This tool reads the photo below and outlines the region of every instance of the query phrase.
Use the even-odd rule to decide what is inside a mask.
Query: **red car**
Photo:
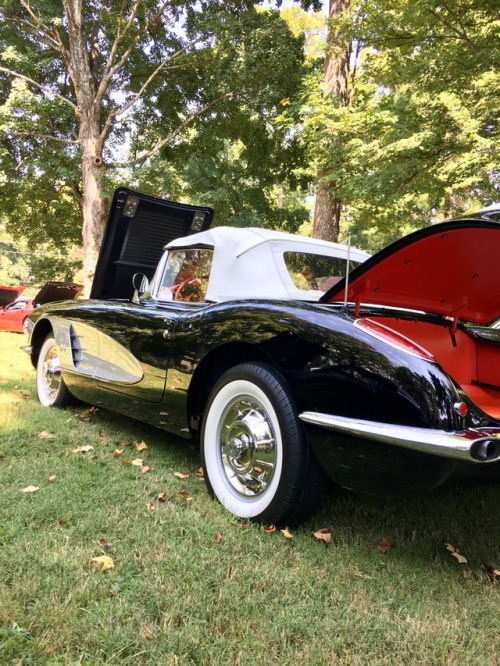
[[[0,287],[0,330],[16,332],[25,332],[25,323],[27,318],[36,306],[55,301],[76,299],[81,292],[84,286],[71,283],[63,282],[47,282],[34,298],[19,297],[19,294],[23,291],[24,287]]]

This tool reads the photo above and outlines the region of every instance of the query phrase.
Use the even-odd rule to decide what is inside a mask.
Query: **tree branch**
[[[25,130],[19,130],[15,128],[11,128],[8,130],[2,130],[3,134],[7,135],[12,134],[19,136],[26,136],[43,139],[50,140],[67,145],[76,145],[80,143],[78,139],[65,139],[51,135],[43,134],[29,131]]]
[[[111,46],[106,63],[105,63],[101,80],[96,96],[96,103],[100,104],[103,98],[111,77],[112,64],[117,52],[118,47],[129,30],[141,4],[142,4],[142,0],[137,0],[132,8],[128,19],[124,29],[122,30],[118,29],[114,40]]]
[[[148,87],[165,67],[176,58],[183,54],[189,48],[198,40],[193,40],[175,53],[162,61],[150,75],[143,84],[134,97],[121,107],[113,110],[107,116],[100,138],[101,143],[103,143],[107,137],[114,120],[122,115],[136,103],[141,98]]]
[[[25,25],[33,27],[37,30],[42,29],[44,35],[52,46],[56,45],[52,41],[50,35],[51,31],[49,27],[42,20],[39,16],[37,16],[28,3],[24,0],[19,0],[20,3],[27,12],[34,22],[34,26],[28,22],[21,19],[17,19],[16,22],[21,23]]]
[[[119,45],[130,29],[136,16],[142,0],[136,0],[123,31],[118,33],[110,51],[106,65],[105,64],[103,75],[95,97],[95,104],[100,107],[106,91],[112,78],[125,63],[135,47],[147,33],[151,25],[160,18],[167,6],[170,4],[171,0],[165,0],[157,11],[146,23],[143,29],[138,32],[117,62],[113,66],[112,61],[116,55]]]
[[[122,163],[113,163],[109,165],[115,168],[128,168],[144,164],[149,159],[159,152],[163,147],[172,141],[197,118],[202,115],[224,99],[229,99],[235,96],[235,91],[231,91],[216,98],[185,119],[182,123],[166,137],[158,142],[148,151],[139,158],[132,162]]]
[[[73,111],[76,111],[77,107],[72,101],[65,97],[54,91],[49,87],[39,83],[29,77],[22,74],[11,69],[0,66],[0,71],[4,72],[16,78],[23,80],[31,84],[49,96],[53,96],[71,107]]]

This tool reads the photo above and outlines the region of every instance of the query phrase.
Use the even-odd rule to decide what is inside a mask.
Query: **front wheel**
[[[238,517],[254,519],[270,523],[290,525],[305,520],[311,515],[321,499],[323,487],[323,474],[311,452],[288,387],[282,376],[273,367],[258,363],[245,363],[230,369],[218,381],[210,394],[201,433],[203,467],[209,492],[229,511]]]
[[[46,338],[41,348],[36,367],[36,387],[38,399],[43,406],[50,407],[64,407],[74,404],[75,400],[65,384],[61,374],[59,355],[59,349],[52,334],[49,334]]]

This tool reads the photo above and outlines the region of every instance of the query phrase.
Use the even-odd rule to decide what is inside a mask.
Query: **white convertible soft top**
[[[285,263],[284,255],[288,252],[310,254],[347,259],[348,250],[347,246],[339,244],[287,233],[258,228],[239,228],[222,226],[174,240],[165,247],[167,251],[171,249],[213,248],[214,252],[206,296],[206,300],[218,302],[232,300],[253,298],[264,299],[281,299],[318,300],[324,291],[299,289],[294,284]],[[350,261],[361,262],[370,257],[366,252],[350,247]]]

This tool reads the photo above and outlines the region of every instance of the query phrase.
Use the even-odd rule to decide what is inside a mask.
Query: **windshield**
[[[183,249],[181,250],[170,250],[168,256],[158,292],[158,299],[163,300],[173,300],[199,302],[205,301],[209,275],[212,262],[213,251],[208,249]]]

